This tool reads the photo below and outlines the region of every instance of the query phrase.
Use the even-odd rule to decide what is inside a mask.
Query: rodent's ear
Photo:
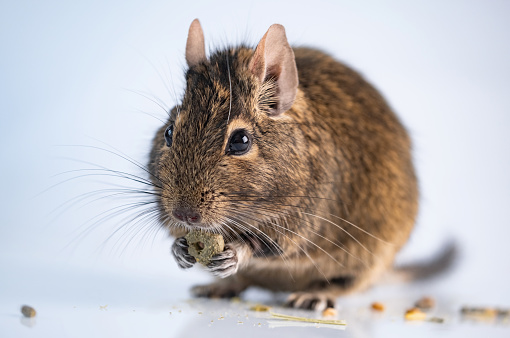
[[[186,60],[189,67],[196,65],[206,60],[204,37],[202,28],[198,19],[195,19],[191,24],[189,29],[187,41],[186,46]]]
[[[278,24],[273,24],[268,30],[257,46],[249,65],[250,70],[259,80],[261,84],[266,80],[272,78],[276,79],[278,100],[276,108],[273,109],[272,115],[278,115],[290,109],[295,99],[299,82],[294,53],[287,40],[284,27]]]

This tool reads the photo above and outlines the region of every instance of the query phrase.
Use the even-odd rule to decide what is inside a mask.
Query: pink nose
[[[191,209],[185,208],[176,207],[173,211],[173,216],[177,219],[183,222],[190,223],[188,224],[199,223],[201,220],[201,214]]]

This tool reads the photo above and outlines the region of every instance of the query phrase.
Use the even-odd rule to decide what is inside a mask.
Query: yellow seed
[[[408,310],[407,310],[405,314],[405,318],[406,320],[415,321],[422,321],[426,319],[426,314],[419,309],[417,308],[413,308]]]

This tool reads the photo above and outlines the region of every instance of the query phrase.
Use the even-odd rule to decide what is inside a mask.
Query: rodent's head
[[[168,226],[183,226],[189,229],[196,227],[217,231],[227,231],[233,227],[249,228],[247,224],[239,223],[241,218],[257,201],[266,199],[270,196],[287,195],[295,192],[300,168],[295,164],[300,152],[301,135],[293,119],[285,113],[293,105],[298,89],[298,76],[293,52],[287,41],[284,28],[279,25],[272,25],[254,50],[246,47],[232,48],[216,52],[207,59],[205,54],[203,32],[197,19],[190,26],[186,49],[186,58],[189,68],[186,73],[186,90],[181,104],[173,108],[168,123],[159,130],[153,142],[149,169],[155,175],[154,183],[158,187],[158,195],[162,218]],[[264,219],[261,212],[257,218]]]

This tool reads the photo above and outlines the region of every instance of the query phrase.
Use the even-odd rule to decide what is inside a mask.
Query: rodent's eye
[[[227,149],[227,155],[234,155],[238,156],[246,153],[250,150],[252,142],[252,137],[247,131],[243,129],[239,129],[234,131],[231,135],[229,141]]]
[[[172,143],[173,129],[173,125],[171,125],[166,128],[164,135],[166,141],[166,145],[169,147],[170,147]]]

